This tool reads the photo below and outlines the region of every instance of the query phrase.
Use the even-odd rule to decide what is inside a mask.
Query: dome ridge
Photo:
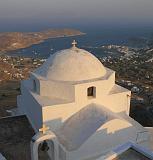
[[[58,51],[54,54],[50,56],[42,66],[37,69],[36,69],[34,73],[43,77],[47,79],[61,81],[78,81],[89,80],[98,78],[102,77],[106,74],[106,70],[102,63],[92,54],[89,52],[83,49],[77,48],[76,46],[72,46],[71,48]]]

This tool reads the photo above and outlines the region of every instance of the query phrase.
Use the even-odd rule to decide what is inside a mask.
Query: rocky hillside
[[[77,30],[71,29],[52,29],[48,30],[40,32],[8,32],[0,33],[0,52],[5,52],[14,50],[28,47],[34,44],[37,44],[41,42],[46,39],[51,38],[59,37],[70,36],[72,36],[80,35],[85,34]]]

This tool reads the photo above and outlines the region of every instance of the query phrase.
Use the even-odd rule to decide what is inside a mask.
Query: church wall
[[[99,130],[86,141],[80,148],[76,150],[71,152],[67,152],[67,159],[70,160],[81,160],[86,159],[106,153],[106,152],[111,150],[115,147],[121,144],[125,143],[129,141],[136,141],[137,131],[135,127],[131,126],[131,124],[130,124],[125,121],[117,119],[116,119],[104,124],[101,128],[101,130]],[[112,127],[113,126],[115,127]]]
[[[22,86],[21,89],[22,94],[18,100],[18,107],[21,108],[25,110],[23,112],[25,113],[34,129],[36,130],[37,128],[37,130],[42,127],[42,111],[41,107],[33,97],[32,95],[26,87],[25,88],[23,84],[20,86]]]
[[[52,127],[50,128],[54,130],[62,125],[62,123],[74,114],[87,105],[91,103],[91,101],[88,103],[84,103],[84,105],[83,106],[78,103],[77,104],[75,103],[70,103],[58,105],[49,106],[43,107],[43,122],[49,125],[50,126]]]
[[[31,74],[30,77],[29,82],[27,83],[31,83],[32,87],[31,90],[37,93],[38,94],[40,94],[40,80],[36,78],[38,77],[35,77],[35,75]]]
[[[23,96],[19,95],[17,97],[17,103],[18,111],[20,115],[25,115],[26,113],[25,112],[24,105],[21,103],[23,102],[22,97]]]
[[[96,103],[101,104],[101,105],[106,107],[112,111],[118,113],[123,112],[127,112],[125,113],[129,114],[130,106],[130,98],[131,92],[123,88],[122,88],[115,93],[111,93],[110,95],[110,91],[114,86],[115,88],[115,73],[114,73],[107,79],[109,80],[94,81],[96,82],[87,83],[76,85],[75,91],[76,93],[76,98],[75,102],[79,105],[77,106],[83,107],[88,104],[92,103]],[[88,87],[90,87],[92,86],[96,87],[96,96],[94,97],[88,97],[87,95],[87,91]]]
[[[98,99],[97,100],[96,102],[99,104],[100,104],[106,107],[112,111],[113,112],[118,113],[122,113],[124,112],[129,115],[130,105],[130,97],[126,95],[130,95],[132,93],[129,91],[126,92],[117,93],[115,94],[102,96]]]
[[[130,95],[130,91],[123,92],[110,95],[108,94],[100,94],[99,92],[102,90],[98,91],[98,96],[97,94],[95,98],[91,98],[87,97],[87,88],[90,86],[97,86],[97,90],[103,86],[98,87],[103,83],[99,82],[100,83],[94,82],[96,83],[92,83],[83,85],[76,86],[76,92],[77,98],[74,103],[61,104],[57,105],[43,107],[43,120],[44,122],[49,122],[54,129],[55,128],[61,125],[63,121],[64,121],[72,115],[74,114],[87,105],[91,103],[95,103],[103,106],[107,108],[116,113],[124,113],[122,112],[129,114],[130,100],[131,99],[127,97],[127,94]],[[52,122],[50,122],[48,121],[52,120]]]
[[[107,95],[113,86],[114,86],[115,82],[115,71],[109,78],[105,80],[95,81],[88,83],[79,84],[75,86],[75,96],[76,94],[75,100],[77,103],[84,102],[86,101],[88,104],[88,101],[94,100],[99,98],[103,95]],[[96,96],[94,98],[90,97],[87,96],[87,90],[89,87],[93,87],[91,86],[96,87]]]
[[[63,104],[59,105],[49,106],[43,107],[43,120],[47,125],[47,121],[49,126],[50,125],[52,130],[54,130],[62,125],[63,121],[70,117],[71,116],[78,111],[79,111],[79,108],[74,104],[76,103],[66,103],[68,104]]]
[[[22,79],[20,89],[21,89],[21,93],[22,95],[25,87],[29,90],[33,90],[33,81],[30,79],[26,80],[23,80]]]
[[[61,99],[74,100],[74,86],[72,85],[67,84],[58,82],[48,81],[40,81],[40,94],[41,96],[54,97],[59,97]]]

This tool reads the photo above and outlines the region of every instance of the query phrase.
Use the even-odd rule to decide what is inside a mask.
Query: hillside
[[[51,38],[59,37],[70,36],[72,36],[81,35],[85,33],[83,33],[78,30],[72,29],[50,29],[45,31],[39,32],[8,32],[0,33],[0,52],[4,52],[11,51],[19,49],[28,47],[34,44],[36,44],[40,43],[46,39]]]

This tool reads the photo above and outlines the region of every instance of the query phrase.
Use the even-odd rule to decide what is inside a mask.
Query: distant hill
[[[85,33],[83,33],[78,30],[72,29],[50,29],[45,31],[39,32],[4,32],[0,33],[0,52],[5,52],[19,49],[28,47],[34,44],[36,44],[40,43],[49,38],[54,38],[58,37],[71,36],[81,35]]]

